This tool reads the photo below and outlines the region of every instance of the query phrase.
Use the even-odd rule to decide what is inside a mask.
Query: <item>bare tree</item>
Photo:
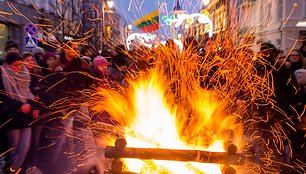
[[[81,5],[81,1],[79,0],[49,0],[49,4],[53,10],[55,14],[54,15],[59,19],[58,21],[54,21],[56,30],[59,35],[59,40],[63,41],[65,35],[75,37],[81,37],[81,32],[79,32],[79,30],[81,23],[81,8],[80,10]]]
[[[82,25],[83,35],[85,39],[86,37],[86,42],[95,46],[96,48],[101,49],[100,47],[102,39],[102,26],[102,18],[101,14],[102,10],[101,11],[102,5],[102,1],[100,0],[83,0],[82,13]]]

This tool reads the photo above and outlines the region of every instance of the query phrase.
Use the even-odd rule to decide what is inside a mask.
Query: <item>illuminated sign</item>
[[[128,50],[130,50],[130,47],[132,43],[139,45],[143,45],[148,47],[151,48],[152,46],[152,42],[155,40],[156,36],[155,34],[143,33],[134,33],[130,34],[126,40],[126,45]]]
[[[66,36],[65,34],[64,39],[65,40],[72,40],[74,39],[70,36]]]
[[[164,22],[168,25],[174,25],[175,28],[177,28],[181,26],[183,23],[185,26],[185,28],[190,25],[197,21],[202,24],[203,24],[207,25],[204,28],[204,32],[209,34],[209,36],[212,36],[213,25],[211,20],[209,19],[208,15],[208,11],[205,11],[204,14],[199,13],[187,14],[179,14],[175,16],[173,15],[169,17],[166,17],[166,16],[162,18],[163,22]]]

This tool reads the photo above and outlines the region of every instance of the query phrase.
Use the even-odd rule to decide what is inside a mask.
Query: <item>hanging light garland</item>
[[[183,23],[186,25],[190,26],[192,24],[196,21],[197,21],[202,24],[205,24],[204,31],[204,33],[208,33],[210,38],[210,36],[212,36],[213,25],[212,22],[209,17],[209,13],[207,10],[203,13],[205,14],[198,13],[188,14],[179,14],[175,16],[173,15],[169,16],[171,17],[164,16],[162,19],[162,21],[166,23],[168,25],[173,25],[173,23],[175,28],[176,28],[180,27]]]

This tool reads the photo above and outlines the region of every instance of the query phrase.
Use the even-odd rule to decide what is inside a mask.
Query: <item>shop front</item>
[[[5,53],[5,43],[8,39],[8,29],[7,25],[6,25],[2,23],[0,23],[0,58],[3,58]]]

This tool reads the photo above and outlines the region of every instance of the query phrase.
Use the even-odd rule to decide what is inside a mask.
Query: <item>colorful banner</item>
[[[149,33],[151,32],[159,29],[159,10],[156,10],[150,13],[145,16],[144,16],[136,21],[133,22],[136,27],[137,27],[144,32]]]

